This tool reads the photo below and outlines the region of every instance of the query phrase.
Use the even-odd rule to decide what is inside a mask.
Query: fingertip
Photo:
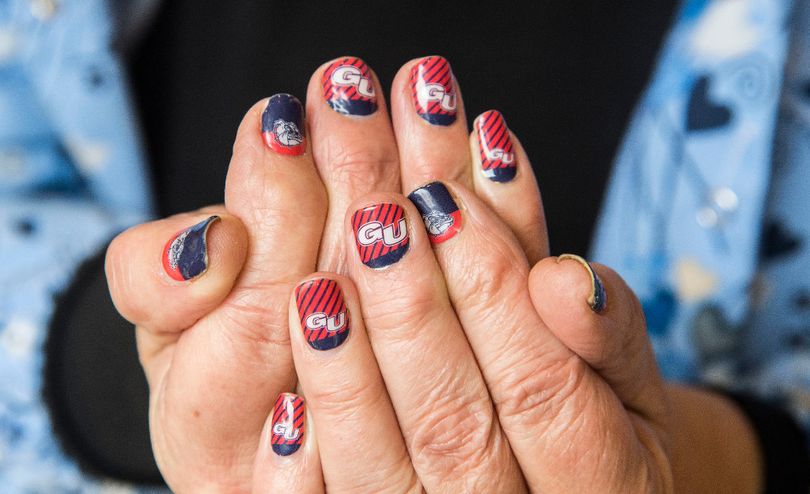
[[[114,304],[124,318],[135,324],[160,332],[173,332],[184,329],[218,305],[230,291],[244,263],[247,249],[247,236],[241,220],[223,211],[209,212],[188,213],[133,227],[116,237],[108,247],[105,265],[109,288]]]

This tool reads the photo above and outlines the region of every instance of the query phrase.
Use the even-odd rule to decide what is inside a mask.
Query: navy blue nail
[[[568,259],[576,261],[586,269],[590,277],[592,286],[591,293],[588,298],[587,303],[594,312],[599,313],[603,312],[606,308],[607,302],[607,294],[604,285],[596,272],[590,264],[586,260],[579,256],[572,254],[563,254],[558,257],[558,261]]]
[[[432,182],[413,191],[408,197],[418,209],[422,217],[431,242],[437,244],[448,240],[453,237],[461,230],[462,224],[461,212],[446,186],[440,182]]]
[[[205,272],[208,266],[207,233],[211,224],[220,219],[219,216],[212,216],[179,233],[168,242],[164,248],[163,259],[163,265],[165,270],[170,277],[179,281],[186,281],[199,276]]]
[[[267,106],[262,115],[262,132],[264,140],[268,147],[277,153],[294,156],[303,154],[306,147],[303,107],[300,101],[292,95],[281,93],[269,98]]]

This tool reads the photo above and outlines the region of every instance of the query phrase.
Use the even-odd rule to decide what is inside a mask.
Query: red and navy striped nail
[[[412,67],[410,81],[414,106],[418,115],[431,124],[436,125],[448,126],[455,122],[457,110],[457,99],[454,78],[449,62],[441,56],[431,56],[422,59]]]
[[[301,102],[292,95],[281,93],[269,98],[267,106],[262,115],[262,132],[265,143],[275,152],[287,155],[300,155],[304,153],[306,147],[303,108]]]
[[[501,113],[493,109],[482,114],[477,120],[477,130],[481,164],[484,175],[491,180],[498,182],[509,182],[515,177],[517,169],[515,154],[508,127]]]
[[[277,399],[273,411],[271,444],[273,451],[280,456],[288,456],[296,452],[302,444],[304,436],[305,406],[302,398],[292,393],[281,393]]]
[[[355,212],[352,218],[352,225],[355,237],[358,253],[362,262],[372,268],[382,268],[398,262],[409,250],[409,235],[404,210],[400,205],[389,203],[380,203],[363,208]]]
[[[309,345],[318,350],[329,350],[342,344],[349,335],[350,327],[349,314],[339,285],[335,280],[321,278],[307,281],[299,285],[295,290],[296,304],[304,335]]]
[[[218,215],[210,217],[180,232],[167,242],[163,250],[162,263],[167,274],[173,279],[179,281],[188,281],[201,275],[207,270],[208,264],[207,233],[212,223],[220,219]]]
[[[446,186],[440,182],[433,182],[414,190],[408,197],[418,209],[422,217],[431,242],[437,244],[448,240],[456,235],[461,230],[462,222],[461,212]]]
[[[336,61],[329,65],[324,72],[322,80],[323,94],[326,101],[332,109],[339,113],[347,115],[369,115],[377,111],[377,101],[374,85],[369,67],[363,60],[355,57],[347,57]]]

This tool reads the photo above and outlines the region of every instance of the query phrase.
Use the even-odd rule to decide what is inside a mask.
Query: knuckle
[[[222,327],[227,327],[234,338],[238,338],[256,343],[263,346],[289,349],[290,339],[288,328],[288,307],[286,302],[292,289],[292,284],[287,282],[273,282],[260,286],[254,286],[234,289],[223,304],[222,309],[216,313],[220,320]]]
[[[556,419],[560,411],[581,386],[586,372],[586,364],[574,354],[562,359],[552,359],[540,354],[525,362],[511,367],[499,379],[502,384],[501,389],[506,390],[501,395],[496,397],[498,412],[503,424],[516,424],[521,428],[527,424],[531,424],[534,430],[543,430],[538,426]]]
[[[399,174],[399,162],[397,152],[384,143],[377,140],[363,144],[363,146],[352,146],[337,137],[332,137],[325,140],[322,144],[322,149],[326,159],[322,162],[327,163],[328,171],[332,180],[342,184],[368,184],[377,180],[391,178]]]
[[[494,411],[488,396],[459,391],[466,387],[461,383],[445,380],[448,384],[435,388],[433,398],[425,401],[425,408],[416,414],[417,419],[410,438],[411,451],[421,462],[446,475],[461,476],[480,467],[490,453],[493,437],[497,430]]]
[[[447,305],[437,303],[434,290],[414,289],[413,285],[393,284],[387,296],[363,301],[364,317],[368,331],[384,331],[395,328],[398,337],[405,341],[411,341],[424,331],[422,330],[446,318]]]
[[[481,309],[490,310],[494,300],[518,300],[517,295],[522,287],[525,291],[525,281],[527,274],[525,267],[515,262],[512,257],[498,252],[488,256],[480,256],[477,263],[468,263],[458,279],[454,300],[469,310]],[[500,243],[496,242],[490,245],[497,245]]]
[[[324,416],[329,416],[335,418],[339,417],[343,419],[368,413],[372,410],[376,409],[388,398],[383,386],[360,381],[356,379],[346,379],[332,382],[327,385],[316,385],[306,389],[306,395],[310,408],[317,410]]]

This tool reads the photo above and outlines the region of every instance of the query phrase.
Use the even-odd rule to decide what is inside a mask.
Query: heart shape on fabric
[[[691,91],[688,104],[686,123],[687,132],[712,130],[724,127],[730,123],[733,114],[731,108],[727,106],[713,102],[709,98],[710,77],[707,75],[702,75],[695,83]]]

